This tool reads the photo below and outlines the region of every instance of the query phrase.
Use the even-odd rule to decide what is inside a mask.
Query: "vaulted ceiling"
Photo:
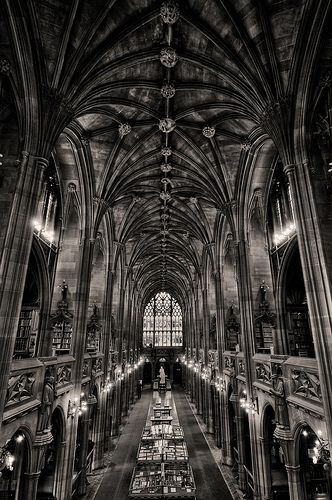
[[[73,134],[80,138],[85,154],[93,196],[111,211],[115,241],[126,244],[126,259],[147,299],[163,287],[182,300],[195,275],[199,274],[203,251],[219,237],[225,210],[237,198],[241,183],[240,175],[252,145],[269,141],[262,123],[268,107],[274,102],[282,100],[292,89],[299,51],[311,13],[312,2],[308,0],[182,0],[177,3],[157,0],[30,0],[17,7],[7,0],[7,38],[19,44],[19,29],[23,24],[31,44],[30,53],[44,121],[41,128],[54,128],[57,132],[56,154],[62,169],[70,162],[67,137]],[[270,161],[272,146],[265,152]],[[12,19],[22,16],[21,25]]]

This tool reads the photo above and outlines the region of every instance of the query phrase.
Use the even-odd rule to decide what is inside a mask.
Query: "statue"
[[[266,299],[266,294],[269,289],[270,288],[266,285],[264,280],[262,280],[259,291],[260,291],[260,304],[261,306],[265,306],[267,302]]]
[[[159,370],[160,382],[160,384],[164,384],[166,383],[166,379],[165,372],[163,366],[161,366]]]
[[[278,425],[282,428],[289,427],[288,411],[286,403],[284,388],[284,384],[283,380],[282,371],[280,367],[278,367],[276,374],[273,379],[272,393],[275,397],[276,421]]]
[[[55,380],[53,376],[49,375],[45,377],[45,382],[42,399],[42,403],[39,415],[38,426],[38,430],[46,433],[50,431],[50,428],[52,409],[54,398],[54,384]]]

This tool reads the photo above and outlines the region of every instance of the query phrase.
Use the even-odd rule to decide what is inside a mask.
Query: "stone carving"
[[[35,380],[35,373],[25,373],[18,375],[12,376],[9,378],[6,399],[6,406],[21,402],[32,397],[33,395],[33,387]]]
[[[247,138],[243,138],[241,142],[241,149],[246,152],[249,151],[252,145],[251,141],[246,137]]]
[[[118,127],[119,136],[122,138],[127,135],[131,132],[131,127],[129,123],[120,123]]]
[[[272,387],[271,391],[275,398],[275,415],[277,424],[282,428],[289,427],[289,420],[285,394],[284,387],[283,373],[281,367],[278,366],[275,375],[273,376],[273,380]]]
[[[165,47],[161,49],[160,56],[160,60],[161,64],[168,68],[172,68],[176,65],[178,61],[178,57],[175,49],[171,47]]]
[[[166,146],[162,146],[161,151],[162,156],[167,157],[171,156],[172,152],[172,151],[171,147],[164,145]]]
[[[198,362],[200,363],[204,363],[204,351],[203,349],[199,349],[198,354]]]
[[[82,371],[82,378],[86,378],[89,377],[90,369],[90,364],[88,360],[85,360],[83,364]]]
[[[92,371],[96,373],[101,372],[102,370],[103,360],[102,358],[98,358],[94,360],[92,364]]]
[[[256,374],[257,380],[270,384],[271,382],[271,369],[270,365],[263,363],[258,363],[260,364],[256,364]]]
[[[172,0],[167,0],[169,1],[164,1],[161,6],[160,13],[160,15],[164,23],[169,24],[173,24],[178,20],[180,16],[180,12],[178,3],[176,1]]]
[[[91,315],[87,325],[87,350],[99,350],[100,345],[100,338],[102,327],[100,323],[98,308],[95,303],[93,306],[93,314]]]
[[[235,361],[233,357],[227,356],[225,358],[225,368],[230,370],[234,370],[235,366]]]
[[[293,384],[293,393],[300,396],[321,402],[322,400],[321,390],[320,383],[318,376],[314,374],[306,372],[302,370],[298,371],[293,369],[291,377]]]
[[[165,98],[172,98],[175,96],[176,90],[174,85],[166,82],[163,85],[161,88],[161,95]]]
[[[57,367],[56,376],[56,388],[59,388],[70,383],[71,381],[71,366],[69,365],[62,365]]]
[[[239,359],[238,364],[238,374],[241,375],[245,375],[245,363],[243,359]]]
[[[172,165],[169,163],[162,163],[160,167],[160,169],[164,174],[169,173],[172,169]]]
[[[173,119],[169,118],[164,118],[159,121],[159,130],[167,134],[171,132],[175,129],[176,125],[176,123]]]
[[[171,198],[171,194],[168,192],[163,191],[160,193],[160,197],[164,202],[165,200],[165,202],[170,200]]]
[[[214,137],[216,131],[214,127],[210,126],[205,126],[202,130],[203,136],[207,138],[211,138]]]
[[[42,399],[42,404],[39,413],[39,417],[38,421],[37,430],[47,434],[51,429],[51,418],[53,405],[55,394],[55,379],[50,372],[45,377]]]
[[[11,70],[11,66],[9,62],[6,58],[2,57],[0,59],[0,73],[8,75]]]

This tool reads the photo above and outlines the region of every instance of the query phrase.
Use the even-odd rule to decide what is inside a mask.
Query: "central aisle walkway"
[[[171,392],[167,391],[166,400],[171,399],[170,404],[173,409],[173,424],[180,424],[183,429],[189,455],[189,462],[193,469],[197,492],[197,500],[232,500],[232,497],[211,452],[182,389],[177,389]],[[115,450],[111,466],[105,473],[99,488],[94,498],[96,500],[127,500],[130,482],[133,470],[136,465],[136,456],[143,429],[145,425],[149,410],[152,412],[153,396],[159,398],[159,394],[146,389],[142,393],[142,399],[135,404]]]

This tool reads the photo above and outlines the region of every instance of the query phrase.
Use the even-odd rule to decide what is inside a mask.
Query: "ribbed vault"
[[[159,289],[165,289],[184,305],[195,280],[201,280],[204,249],[221,238],[224,218],[228,216],[228,207],[238,199],[240,182],[239,176],[257,144],[265,143],[264,120],[272,103],[280,102],[293,92],[296,82],[292,72],[301,57],[301,50],[295,50],[312,12],[309,3],[302,0],[282,2],[247,0],[238,3],[228,0],[181,0],[179,10],[171,20],[172,9],[177,11],[177,3],[154,0],[114,0],[74,1],[54,0],[49,2],[19,2],[19,6],[8,6],[7,15],[12,17],[12,31],[19,32],[20,10],[31,34],[32,45],[24,51],[14,36],[13,50],[24,55],[31,64],[31,82],[26,85],[39,87],[37,105],[42,110],[39,135],[44,128],[51,129],[48,144],[54,146],[60,165],[69,163],[67,139],[77,137],[86,166],[83,175],[91,186],[92,197],[101,205],[96,226],[106,211],[111,215],[114,240],[125,247],[125,257],[145,304]],[[19,90],[24,86],[18,70],[13,76]],[[271,156],[271,148],[265,148],[267,156]],[[281,16],[284,23],[275,22]],[[166,11],[161,15],[162,4]]]

